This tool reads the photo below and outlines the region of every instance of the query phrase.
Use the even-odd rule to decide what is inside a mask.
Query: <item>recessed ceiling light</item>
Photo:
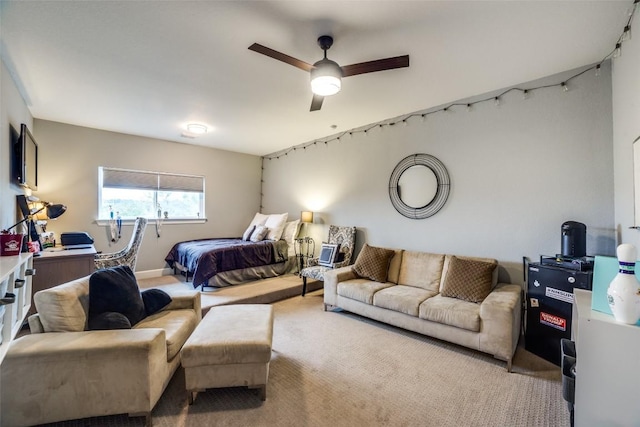
[[[192,123],[187,125],[187,131],[192,134],[197,135],[201,135],[207,133],[207,126],[206,126],[202,124]]]

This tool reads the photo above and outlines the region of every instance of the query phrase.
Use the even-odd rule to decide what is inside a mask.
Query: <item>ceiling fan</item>
[[[324,52],[324,58],[312,65],[300,60],[256,43],[252,44],[248,49],[294,66],[310,73],[313,96],[310,111],[320,110],[325,96],[329,96],[338,93],[341,88],[341,78],[355,75],[400,68],[409,67],[409,55],[400,56],[353,64],[341,67],[335,62],[327,58],[327,50],[333,45],[333,37],[326,35],[318,37],[318,44]]]

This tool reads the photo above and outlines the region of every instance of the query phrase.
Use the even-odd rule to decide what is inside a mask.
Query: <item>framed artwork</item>
[[[323,243],[321,247],[318,263],[319,265],[324,266],[331,267],[335,260],[338,254],[338,250],[339,246],[338,244],[329,244]]]

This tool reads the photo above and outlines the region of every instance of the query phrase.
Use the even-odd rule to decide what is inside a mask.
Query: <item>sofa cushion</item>
[[[108,268],[101,269],[95,272],[90,276],[89,285],[89,318],[94,317],[106,312],[114,312],[121,313],[126,316],[131,325],[135,325],[146,316],[144,304],[134,273],[129,266],[117,266]]]
[[[161,311],[144,319],[134,326],[133,329],[156,328],[163,329],[165,332],[167,352],[167,359],[168,361],[174,358],[197,325],[199,320],[194,310],[190,309],[179,309],[177,310],[169,310]]]
[[[353,267],[354,272],[361,278],[365,278],[379,282],[386,282],[390,261],[395,253],[394,250],[370,246],[365,243],[360,253],[359,254]]]
[[[373,295],[380,290],[394,285],[391,283],[385,282],[385,283],[373,281],[366,279],[359,278],[337,283],[337,294],[343,297],[363,302],[369,304],[373,304]]]
[[[398,284],[418,287],[437,293],[440,287],[440,283],[445,257],[443,254],[436,254],[412,251],[404,251],[398,279]]]
[[[375,293],[373,297],[373,305],[376,306],[404,313],[413,316],[418,316],[420,304],[428,298],[435,296],[437,292],[427,290],[412,286],[396,285],[381,290]]]
[[[474,260],[459,258],[452,255],[448,270],[441,292],[441,296],[456,298],[471,302],[478,303],[483,301],[491,290],[493,273],[497,266],[497,262],[494,263]]]
[[[89,276],[47,289],[36,292],[34,296],[35,303],[44,332],[78,332],[86,330],[87,325],[89,302]]]
[[[395,250],[394,256],[391,258],[387,277],[387,281],[393,283],[398,284],[398,279],[404,250],[398,249],[400,250]]]
[[[419,318],[436,322],[476,332],[480,332],[480,304],[473,303],[454,298],[444,297],[441,295],[437,295],[424,301],[419,307]]]

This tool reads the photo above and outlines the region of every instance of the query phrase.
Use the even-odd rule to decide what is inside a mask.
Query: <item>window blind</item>
[[[204,192],[204,176],[189,175],[155,172],[115,169],[102,167],[102,186],[108,188],[146,189],[166,191]]]

